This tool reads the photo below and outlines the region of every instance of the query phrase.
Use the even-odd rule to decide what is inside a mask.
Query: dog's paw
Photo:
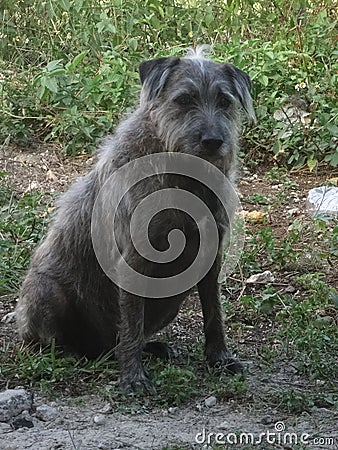
[[[239,360],[235,358],[230,354],[226,352],[222,352],[217,354],[213,354],[207,357],[207,359],[210,365],[216,368],[219,368],[227,372],[232,375],[244,373],[244,367]]]
[[[145,374],[144,376],[140,377],[133,377],[135,378],[125,377],[121,378],[119,383],[119,387],[121,391],[126,394],[133,394],[142,393],[152,395],[156,395],[157,393],[155,385],[153,381],[149,379]]]

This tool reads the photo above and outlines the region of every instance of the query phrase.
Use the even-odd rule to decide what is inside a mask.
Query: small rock
[[[38,182],[36,181],[31,181],[29,185],[25,191],[25,193],[28,193],[32,191],[37,189],[39,186]]]
[[[216,397],[212,396],[211,396],[206,399],[205,400],[205,406],[210,408],[211,407],[215,406],[217,402],[217,401]]]
[[[52,171],[52,170],[49,169],[46,174],[47,181],[48,180],[53,181],[57,181],[58,178],[57,177]]]
[[[217,426],[218,429],[228,429],[229,427],[229,423],[227,421],[223,421],[220,425]]]
[[[282,291],[285,293],[292,293],[296,292],[296,288],[294,286],[290,285],[289,285]]]
[[[175,414],[177,412],[178,408],[176,407],[169,407],[168,409],[168,413],[171,414]]]
[[[298,213],[299,213],[299,208],[291,208],[293,209],[289,209],[287,212],[288,215],[292,216]]]
[[[98,449],[103,450],[107,450],[111,449],[111,446],[108,444],[104,442],[100,442],[99,444],[98,442],[98,446],[97,444]]]
[[[2,323],[11,323],[15,321],[15,311],[11,312],[10,312],[4,315],[1,320]]]
[[[0,435],[3,434],[4,434],[8,433],[12,431],[12,427],[9,424],[5,423],[1,423],[0,421]]]
[[[329,409],[321,407],[314,406],[310,409],[311,413],[320,413],[320,414],[325,416],[326,415],[328,416],[333,413],[329,410]]]
[[[106,418],[103,414],[99,414],[94,416],[93,421],[96,425],[104,425],[106,421]]]
[[[32,411],[33,407],[33,393],[29,392],[24,389],[8,389],[0,393],[0,422],[6,422],[17,416],[25,410]]]
[[[246,283],[266,283],[273,282],[275,279],[274,274],[273,276],[272,272],[267,270],[261,273],[255,274],[249,277],[246,281]]]
[[[41,420],[46,422],[55,420],[58,417],[59,413],[57,409],[53,407],[46,405],[41,405],[36,408],[36,412],[35,414],[37,418]]]
[[[264,425],[268,425],[274,423],[274,420],[272,416],[271,415],[267,415],[265,416],[261,419],[261,423]]]
[[[244,219],[249,220],[255,222],[262,222],[265,216],[265,213],[261,211],[256,211],[256,210],[254,211],[243,211],[243,215]]]
[[[99,411],[99,413],[104,414],[111,414],[113,412],[112,407],[110,403],[108,403],[102,407]]]
[[[30,428],[34,427],[33,421],[28,411],[23,411],[22,413],[15,417],[10,421],[10,423],[15,430],[22,428]]]

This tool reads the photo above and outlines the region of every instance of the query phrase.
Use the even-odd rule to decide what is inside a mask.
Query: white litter
[[[330,218],[338,216],[338,187],[328,186],[319,186],[321,187],[314,188],[310,190],[306,202],[306,206],[307,210],[312,217],[317,218],[323,217],[324,218]]]

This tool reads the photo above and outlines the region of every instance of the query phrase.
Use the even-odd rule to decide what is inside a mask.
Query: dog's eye
[[[187,106],[192,105],[193,101],[194,100],[192,96],[188,94],[182,94],[177,97],[176,97],[174,101],[178,104],[182,106]]]
[[[230,99],[224,94],[220,94],[218,98],[218,103],[221,108],[227,109],[230,105]]]

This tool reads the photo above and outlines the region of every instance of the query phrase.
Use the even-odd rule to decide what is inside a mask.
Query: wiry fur
[[[67,351],[92,358],[115,348],[120,362],[122,388],[135,389],[138,385],[153,393],[154,387],[146,376],[142,365],[141,354],[147,340],[151,335],[165,326],[176,316],[187,292],[168,299],[142,299],[119,289],[103,272],[94,254],[90,231],[93,206],[101,187],[113,172],[128,162],[144,155],[161,152],[181,152],[199,156],[215,164],[231,180],[235,177],[236,157],[240,118],[239,105],[243,107],[249,117],[254,119],[250,93],[250,81],[248,75],[231,65],[216,63],[203,58],[203,47],[191,52],[184,58],[164,58],[143,62],[140,67],[140,77],[143,84],[139,107],[119,125],[114,135],[107,138],[99,149],[98,162],[91,172],[77,181],[57,202],[57,211],[46,238],[33,255],[30,268],[22,287],[16,313],[20,336],[26,341],[47,344],[53,339]],[[213,212],[222,239],[228,224],[228,218],[217,200],[196,182],[171,175],[152,179],[128,193],[119,214],[117,233],[129,263],[141,272],[157,276],[169,276],[190,264],[199,243],[196,228],[182,213],[165,213],[153,222],[150,232],[153,243],[159,250],[167,248],[167,233],[174,228],[183,229],[189,242],[187,253],[180,263],[159,265],[147,263],[136,254],[126,233],[132,212],[139,201],[150,193],[167,186],[180,186],[199,195]],[[222,319],[217,280],[221,262],[221,249],[209,273],[198,285],[203,310],[206,341],[206,355],[210,363],[222,363],[234,372],[240,369],[239,363],[232,359],[226,347]],[[233,194],[229,192],[229,203],[234,202]]]

